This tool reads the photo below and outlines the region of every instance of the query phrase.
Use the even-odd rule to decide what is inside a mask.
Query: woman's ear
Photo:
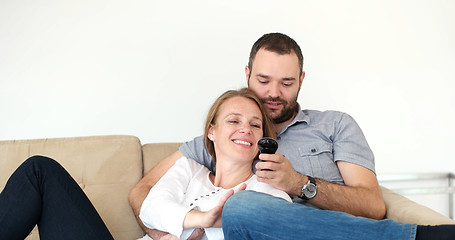
[[[208,138],[212,141],[214,141],[214,134],[213,125],[211,124],[208,131]]]

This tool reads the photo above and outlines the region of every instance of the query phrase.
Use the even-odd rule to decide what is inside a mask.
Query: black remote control
[[[265,138],[261,138],[258,142],[258,146],[260,153],[272,154],[276,154],[275,153],[278,147],[278,145],[277,141],[272,138],[264,137]]]

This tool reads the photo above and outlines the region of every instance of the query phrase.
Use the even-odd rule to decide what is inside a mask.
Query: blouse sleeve
[[[192,207],[184,206],[183,202],[185,198],[185,192],[195,172],[203,166],[198,164],[191,164],[195,161],[190,160],[185,157],[182,157],[176,161],[173,167],[170,168],[149,192],[141,207],[139,216],[144,225],[149,228],[164,231],[179,237],[182,233],[183,229],[183,222],[187,213],[192,209]]]

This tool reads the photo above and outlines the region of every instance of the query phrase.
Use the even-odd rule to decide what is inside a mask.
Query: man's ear
[[[249,84],[250,70],[248,66],[245,66],[245,73],[247,84],[248,85]]]
[[[299,85],[301,88],[303,81],[303,80],[305,76],[305,72],[303,71],[302,71],[299,81]]]

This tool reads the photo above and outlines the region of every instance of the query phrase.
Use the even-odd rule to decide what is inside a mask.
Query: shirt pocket
[[[305,168],[309,168],[304,170],[310,176],[332,182],[337,182],[342,181],[341,175],[336,164],[333,159],[333,148],[331,143],[322,142],[318,143],[305,144],[305,146],[299,147],[299,153],[304,162]]]

